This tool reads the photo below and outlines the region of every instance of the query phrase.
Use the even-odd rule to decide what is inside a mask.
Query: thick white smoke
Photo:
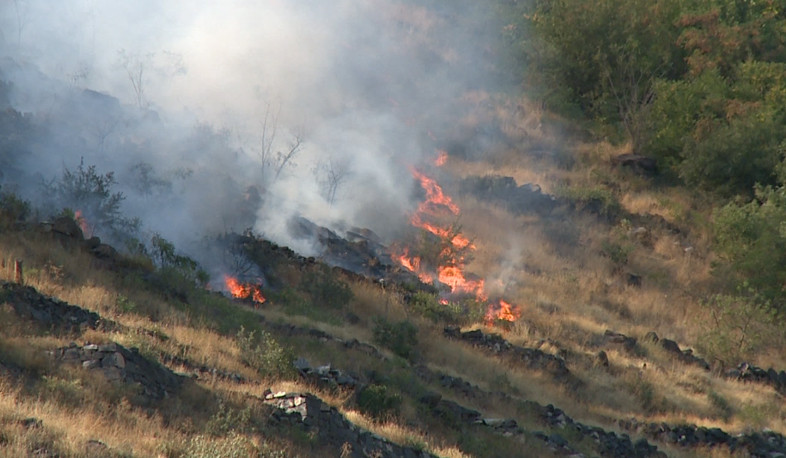
[[[148,231],[157,231],[182,246],[208,233],[252,227],[257,232],[311,255],[309,242],[291,239],[286,224],[291,216],[300,214],[331,228],[342,224],[369,227],[385,237],[393,236],[412,206],[412,181],[407,167],[433,157],[436,138],[445,143],[463,92],[488,82],[489,45],[478,32],[461,29],[461,18],[484,11],[471,1],[428,2],[428,8],[403,0],[234,0],[220,1],[12,0],[0,5],[0,80],[12,83],[7,102],[17,111],[29,113],[46,128],[15,165],[23,174],[5,174],[3,181],[33,199],[40,181],[59,177],[64,167],[74,169],[82,158],[103,172],[115,170],[127,214],[140,217]],[[298,144],[290,161],[284,158]]]

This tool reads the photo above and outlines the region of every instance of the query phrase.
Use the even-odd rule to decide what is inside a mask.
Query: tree
[[[261,127],[261,138],[259,154],[263,169],[263,174],[266,178],[272,171],[273,175],[272,180],[276,181],[280,176],[285,167],[293,164],[292,160],[301,149],[303,140],[300,134],[292,134],[291,138],[284,150],[277,150],[278,146],[276,139],[278,131],[278,120],[281,108],[280,105],[274,114],[272,114],[270,105],[268,102],[265,112]]]
[[[124,49],[118,50],[118,61],[125,71],[130,82],[134,93],[136,105],[140,108],[146,108],[149,104],[146,97],[145,90],[147,78],[145,73],[152,64],[154,53],[148,53],[143,55],[133,52],[129,52]]]
[[[324,161],[320,161],[314,169],[314,173],[323,196],[330,206],[334,203],[338,189],[343,182],[349,177],[350,173],[349,162],[343,159],[330,158]]]
[[[675,44],[679,31],[675,23],[679,13],[679,2],[675,0],[660,0],[652,2],[631,2],[616,0],[603,0],[596,2],[586,2],[579,0],[547,0],[540,3],[532,17],[536,30],[543,39],[544,48],[539,60],[539,71],[545,71],[563,90],[559,91],[571,102],[577,104],[586,115],[605,123],[620,123],[637,150],[644,130],[640,115],[652,100],[654,83],[658,78],[676,78],[684,71],[681,49]]]
[[[75,211],[79,211],[88,222],[94,233],[119,238],[125,238],[136,231],[139,226],[139,219],[123,218],[120,208],[121,204],[125,197],[121,192],[112,192],[112,188],[116,183],[113,172],[99,173],[95,165],[85,166],[83,157],[75,170],[64,168],[63,173],[59,181],[53,180],[44,184],[44,189],[47,194],[54,197],[54,204],[62,208],[69,208]]]

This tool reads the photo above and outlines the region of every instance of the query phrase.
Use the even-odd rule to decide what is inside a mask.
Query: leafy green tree
[[[680,31],[675,22],[679,16],[679,2],[675,0],[661,0],[650,2],[634,2],[615,0],[588,2],[577,0],[545,0],[538,3],[538,7],[531,17],[537,31],[543,38],[545,47],[538,70],[546,72],[559,86],[571,90],[566,96],[590,117],[605,123],[621,123],[636,148],[642,135],[641,113],[653,98],[653,83],[660,78],[677,78],[684,72],[682,50],[675,44]]]
[[[717,253],[723,262],[715,265],[715,273],[723,278],[727,278],[738,285],[745,282],[780,309],[785,306],[784,293],[786,289],[786,187],[757,187],[755,200],[741,204],[731,202],[716,212],[714,219],[715,244]]]

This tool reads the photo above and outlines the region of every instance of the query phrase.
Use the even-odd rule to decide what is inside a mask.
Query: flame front
[[[465,258],[466,250],[473,250],[477,247],[468,238],[453,228],[441,226],[426,220],[447,214],[457,216],[461,213],[459,208],[434,179],[411,167],[412,173],[426,193],[426,200],[420,203],[410,220],[414,226],[424,230],[449,243],[440,254],[440,258],[444,260],[444,265],[434,267],[430,272],[428,266],[424,266],[421,258],[410,254],[408,249],[404,249],[402,253],[394,256],[402,266],[416,274],[424,283],[431,284],[436,280],[450,288],[450,294],[470,295],[483,304],[489,300],[485,290],[485,281],[481,279],[470,279],[465,273]],[[489,303],[485,317],[486,324],[493,325],[497,320],[514,321],[521,316],[520,308],[507,302],[500,300],[496,303]],[[435,164],[439,166],[444,164],[447,159],[447,153],[440,150]],[[447,304],[449,299],[442,297],[440,303]]]
[[[491,303],[485,316],[485,323],[492,326],[496,321],[501,320],[512,322],[520,318],[521,314],[520,308],[505,301],[500,299],[497,304],[492,304]]]
[[[262,304],[267,300],[262,294],[259,286],[240,282],[235,278],[225,274],[225,282],[227,289],[234,298],[243,299],[250,299],[257,304]]]
[[[85,238],[88,238],[92,236],[92,230],[81,210],[76,210],[74,213],[74,219],[77,223],[82,231]]]

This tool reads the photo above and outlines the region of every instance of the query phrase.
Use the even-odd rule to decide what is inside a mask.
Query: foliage
[[[528,17],[540,39],[534,60],[536,68],[557,84],[552,93],[579,107],[588,116],[603,122],[620,123],[636,144],[643,131],[639,115],[653,97],[653,83],[657,78],[674,78],[684,71],[682,50],[675,45],[679,32],[676,22],[679,12],[680,2],[673,0],[660,0],[649,2],[629,2],[617,0],[604,0],[590,3],[579,0],[544,0],[536,3],[535,11]]]
[[[275,340],[271,334],[263,330],[259,330],[259,335],[255,331],[247,332],[242,325],[236,336],[238,346],[241,352],[241,358],[244,363],[255,369],[261,374],[276,378],[284,378],[292,376],[294,372],[292,362],[294,359],[290,352]]]
[[[200,268],[198,263],[189,257],[177,254],[173,243],[169,242],[158,234],[154,234],[151,240],[152,249],[151,251],[152,257],[162,272],[166,275],[180,277],[183,281],[202,286],[206,285],[210,275]]]
[[[112,192],[112,188],[116,183],[113,172],[99,173],[95,165],[85,166],[83,158],[75,170],[65,168],[59,181],[51,181],[44,184],[45,190],[53,199],[54,204],[61,208],[65,207],[81,212],[94,233],[123,239],[131,235],[138,230],[140,223],[138,219],[131,219],[123,217],[120,208],[121,204],[125,197],[121,192]]]
[[[468,298],[458,301],[452,301],[440,302],[437,295],[422,291],[417,291],[412,295],[408,301],[408,308],[414,312],[436,323],[441,322],[451,324],[466,325],[478,322],[482,320],[485,312],[482,304],[473,298]]]
[[[252,413],[250,405],[241,410],[232,408],[222,401],[219,401],[218,410],[211,416],[206,425],[206,431],[214,436],[223,436],[233,431],[244,431],[248,429],[252,422]]]
[[[727,279],[729,283],[739,285],[744,282],[761,294],[779,308],[784,308],[783,294],[786,283],[786,218],[786,188],[758,187],[756,191],[756,198],[748,203],[729,203],[715,213],[713,224],[716,252],[726,264],[716,264],[714,273],[721,278]]]
[[[30,213],[30,205],[28,201],[23,200],[13,193],[7,192],[0,192],[0,231],[13,228],[17,223],[25,221],[28,217]]]
[[[741,290],[735,295],[716,295],[706,301],[705,306],[709,309],[711,320],[706,331],[701,337],[699,342],[701,349],[707,358],[718,362],[724,367],[731,367],[749,359],[764,348],[772,344],[776,336],[776,314],[770,303],[760,297],[750,290]]]
[[[398,414],[402,403],[402,399],[400,395],[392,392],[386,385],[372,384],[363,388],[358,394],[357,403],[361,411],[377,419],[385,419]]]
[[[382,317],[377,317],[374,319],[373,336],[374,342],[389,349],[399,356],[406,359],[411,359],[415,357],[418,343],[417,338],[417,327],[407,320],[396,323],[392,323]]]
[[[340,309],[352,300],[353,294],[348,284],[338,279],[337,276],[329,267],[323,265],[318,269],[313,270],[305,274],[301,280],[300,289],[307,293],[311,296],[312,300],[315,305],[326,306],[333,309]]]
[[[621,213],[622,209],[621,205],[612,191],[603,187],[561,187],[556,190],[556,194],[560,197],[568,200],[578,207],[611,219],[617,216]]]
[[[245,437],[236,433],[232,433],[227,438],[217,438],[204,435],[199,435],[192,437],[182,455],[197,458],[243,458],[251,456],[272,456],[281,457],[286,456],[280,451],[262,455],[252,441]]]

